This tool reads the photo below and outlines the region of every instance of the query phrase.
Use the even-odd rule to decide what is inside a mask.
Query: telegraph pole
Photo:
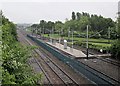
[[[54,28],[52,26],[52,43],[54,43]]]
[[[87,60],[88,58],[88,24],[87,27],[87,40],[86,44],[87,52]]]
[[[61,40],[60,30],[59,30],[59,44],[60,44],[60,40]],[[61,29],[61,28],[60,28]]]
[[[43,27],[43,41],[44,39],[44,25]]]
[[[33,35],[33,31],[34,31],[32,27],[32,37]]]
[[[110,45],[110,26],[108,29],[108,42]]]
[[[36,34],[36,39],[37,37],[37,26],[35,30]]]
[[[72,50],[73,48],[73,29],[72,31]]]

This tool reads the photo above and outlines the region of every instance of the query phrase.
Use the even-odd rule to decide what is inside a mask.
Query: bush
[[[0,60],[2,64],[0,68],[0,72],[2,72],[2,79],[0,78],[1,79],[1,83],[3,86],[6,85],[10,85],[15,84],[19,86],[19,85],[24,84],[34,84],[34,86],[36,86],[37,81],[40,80],[41,80],[41,74],[35,74],[31,71],[33,71],[31,67],[27,64],[28,59],[33,56],[32,55],[31,52],[33,51],[31,50],[35,48],[34,47],[26,46],[20,44],[17,40],[17,36],[16,29],[15,25],[11,22],[7,21],[5,21],[3,25],[1,26],[0,27],[0,31],[2,31],[1,37],[2,35],[2,41],[0,37],[0,41],[2,44],[0,46],[2,52]],[[5,19],[7,18],[3,18],[2,20],[7,20]]]
[[[81,46],[82,44],[82,42],[81,41],[78,41],[74,42],[74,46],[75,45]]]
[[[119,59],[120,61],[120,40],[116,41],[112,44],[112,45],[110,49],[110,51],[113,59],[114,58]]]
[[[89,43],[89,48],[92,49],[97,50],[95,51],[100,51],[101,48],[103,51],[103,53],[107,53],[107,50],[109,52],[110,51],[110,47],[108,46],[102,45],[102,43],[98,44],[100,43]],[[82,47],[86,47],[86,42],[77,41],[73,44],[75,45],[82,46]]]

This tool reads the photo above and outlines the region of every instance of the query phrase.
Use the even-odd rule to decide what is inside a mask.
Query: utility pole
[[[37,32],[38,32],[36,27],[36,39],[37,37]]]
[[[70,28],[69,26],[68,33],[68,40],[69,42],[70,34]]]
[[[40,39],[41,37],[41,27],[40,29]]]
[[[44,25],[43,27],[43,41],[44,39]]]
[[[88,24],[87,27],[87,40],[86,44],[87,50],[87,60],[88,58]]]
[[[60,30],[59,31],[59,45],[61,40]],[[61,29],[61,28],[60,27],[60,29]]]
[[[108,29],[108,42],[110,45],[110,26]]]
[[[73,31],[75,30],[72,30],[72,50],[73,48]]]
[[[51,39],[52,35],[52,30],[50,30],[50,41],[52,44],[52,37]]]
[[[32,27],[31,32],[32,30],[32,37],[33,35],[33,31],[34,31]]]
[[[37,26],[36,28],[36,39],[37,37]]]
[[[52,44],[54,41],[54,37],[53,39],[54,35],[54,28],[52,26]]]

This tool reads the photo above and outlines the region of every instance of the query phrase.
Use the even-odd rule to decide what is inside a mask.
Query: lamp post
[[[86,39],[87,42],[86,42],[87,54],[87,58],[88,60],[88,24],[87,27],[87,41]]]

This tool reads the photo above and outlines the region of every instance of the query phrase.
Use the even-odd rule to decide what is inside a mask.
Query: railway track
[[[120,62],[110,59],[106,58],[106,59],[98,57],[94,57],[96,58],[103,61],[114,65],[120,67]],[[94,55],[96,55],[94,53],[89,51],[89,54]],[[80,50],[83,51],[86,55],[86,50],[84,49]],[[24,34],[26,34],[25,31]],[[71,55],[67,54],[70,56],[71,56]],[[64,52],[63,51],[63,53],[64,53]],[[73,57],[74,56],[72,56],[72,57]]]
[[[116,83],[120,83],[120,81],[117,80],[111,77],[104,73],[99,71],[94,68],[93,68],[90,66],[80,61],[81,63],[90,68],[93,70],[94,70],[105,76],[109,78],[114,82]],[[71,58],[75,58],[75,57],[61,50],[59,50],[59,49],[54,47],[55,49],[68,56]],[[98,59],[104,61],[100,58],[96,58]],[[53,47],[52,45],[51,47]],[[107,62],[106,60],[105,62]],[[117,65],[116,64],[116,66],[117,66]]]
[[[41,69],[40,70],[36,69],[39,71],[43,71],[42,72],[44,75],[44,81],[41,83],[46,84],[49,86],[53,86],[51,84],[51,80],[47,75],[47,74],[44,70],[41,65],[38,61],[39,60],[35,60],[37,59],[33,57],[34,58],[30,61],[28,61],[28,62],[31,67],[31,63],[32,65],[33,63],[38,65],[35,66],[37,66]],[[39,82],[38,81],[38,83],[39,83]]]
[[[64,82],[57,76],[59,75],[56,75],[54,71],[52,71],[50,67],[47,65],[45,64],[47,63],[43,63],[45,62],[39,59],[38,61],[38,58],[34,58],[34,59],[38,65],[42,70],[43,73],[46,77],[52,86],[52,84],[63,84]],[[23,33],[19,34],[23,37],[21,38],[24,38],[24,42],[30,45],[34,45],[21,34]],[[36,54],[36,50],[32,51],[35,53],[33,54]],[[26,40],[26,41],[25,42],[25,40]],[[37,54],[38,56],[38,53]],[[43,67],[44,67],[44,68],[43,69]]]
[[[68,74],[63,71],[65,70],[63,70],[58,66],[55,64],[54,63],[52,60],[48,59],[48,57],[47,57],[40,52],[39,51],[38,49],[36,52],[39,52],[39,55],[42,56],[43,61],[52,69],[50,70],[53,70],[56,75],[62,80],[64,84],[62,84],[62,85],[66,84],[64,85],[70,85],[68,84],[73,85],[71,84],[76,85],[78,84],[68,75],[66,75]]]
[[[112,64],[113,65],[120,67],[120,61],[117,61],[109,58],[104,58],[104,57],[93,57],[93,58],[96,58],[102,61]],[[84,52],[85,54],[87,54],[86,48],[83,48],[81,49],[79,47],[76,46],[75,49],[81,50],[82,52]],[[95,55],[99,53],[94,53],[90,51],[88,52],[90,55]],[[67,46],[72,47],[70,45]],[[68,54],[70,57],[71,55]],[[73,55],[72,57],[74,57]],[[92,57],[91,57],[92,58]]]
[[[78,86],[79,83],[75,81],[72,77],[65,72],[60,66],[55,63],[57,62],[54,62],[49,56],[47,52],[46,54],[46,51],[44,49],[40,48],[40,49],[42,52],[42,54],[43,52],[46,57],[45,60],[46,58],[49,64],[51,62],[55,67],[56,65],[57,70],[63,71],[61,72],[63,72],[65,77],[62,78],[66,79],[65,78],[70,80],[72,82],[70,83],[77,84]],[[58,68],[59,68],[60,69],[58,69]]]
[[[34,63],[38,64],[36,65],[39,66],[40,70],[42,70],[42,72],[45,76],[45,78],[47,82],[48,83],[44,83],[49,85],[50,86],[51,86],[51,82],[52,82],[50,78],[49,79],[48,75],[44,70],[41,65],[36,58],[35,59],[33,55],[32,54],[33,58],[31,61],[29,59],[28,64],[30,65]],[[28,45],[32,45],[23,35],[20,31],[19,36],[21,36],[23,38],[18,41],[22,41],[22,43]],[[33,53],[35,56],[36,53],[33,49]]]
[[[118,82],[116,83],[120,83],[120,81],[117,80],[111,77],[104,73],[99,71],[94,68],[93,68],[90,66],[82,62],[81,63],[96,71],[100,73],[101,74],[102,74],[107,77],[108,77],[113,81]],[[65,52],[58,49],[54,47],[54,48],[58,50],[62,53],[72,58],[76,58],[71,55]],[[116,65],[110,62],[107,61],[109,60],[105,61],[104,59],[96,57],[98,59],[105,62],[112,64],[116,66],[119,66],[117,65]],[[91,53],[90,52],[90,54],[91,54]]]
[[[97,77],[101,77],[104,78],[102,79],[109,78],[107,79],[110,80],[114,83],[120,83],[120,82],[113,78],[112,78],[105,74],[91,67],[90,66],[83,63],[81,63],[93,70],[97,72],[99,73],[97,74],[101,74]],[[56,49],[62,53],[63,53],[63,51],[60,50],[56,48]],[[64,54],[66,55],[68,54],[64,52]],[[70,56],[70,55],[69,54],[69,56]],[[71,57],[72,57],[72,56],[71,55]],[[102,77],[102,76],[103,76],[104,77]],[[108,81],[108,82],[109,82],[109,81]]]
[[[54,80],[51,80],[51,78],[47,78],[52,84],[56,84],[69,85],[69,84],[72,85],[70,84],[74,85],[78,85],[78,83],[74,80],[63,70],[62,71],[62,67],[61,69],[57,64],[56,65],[54,61],[52,61],[52,59],[50,59],[48,54],[46,54],[45,51],[43,53],[43,49],[41,54],[41,51],[40,51],[37,49],[35,49],[34,52],[38,54],[40,57],[41,58],[34,58],[36,62],[42,70],[46,77],[51,77],[51,76],[46,75],[49,74],[47,71],[49,70],[50,73],[50,69],[52,72],[53,70],[53,74],[50,75],[54,76],[54,78],[52,77]],[[30,43],[27,39],[24,40],[28,41],[29,44],[32,45],[34,44]],[[57,83],[55,82],[51,82],[54,81],[59,81]],[[59,77],[57,78],[55,78],[55,76]],[[44,70],[42,67],[45,67]],[[47,69],[46,71],[45,69],[46,67]],[[45,66],[46,63],[47,66]],[[47,74],[45,73],[47,72]],[[43,64],[40,64],[41,63]]]
[[[110,59],[106,58],[98,57],[94,57],[100,60],[111,64],[116,66],[120,67],[120,62]],[[91,55],[95,55],[95,54],[89,51],[90,56]],[[85,53],[86,55],[86,51],[85,50],[81,50]]]
[[[113,82],[118,82],[119,83],[118,81],[114,80],[114,79],[94,69],[91,68],[90,70],[86,70],[90,72],[90,70],[94,71],[93,70],[99,73],[97,75],[95,74],[97,76],[101,78],[102,77],[102,79],[104,79],[105,81],[109,82],[110,84],[112,80]],[[111,81],[107,81],[107,80],[105,80],[105,78],[108,78],[108,80],[111,80]],[[88,65],[85,65],[90,68]],[[92,73],[92,72],[91,72]],[[99,75],[98,75],[99,74]]]

